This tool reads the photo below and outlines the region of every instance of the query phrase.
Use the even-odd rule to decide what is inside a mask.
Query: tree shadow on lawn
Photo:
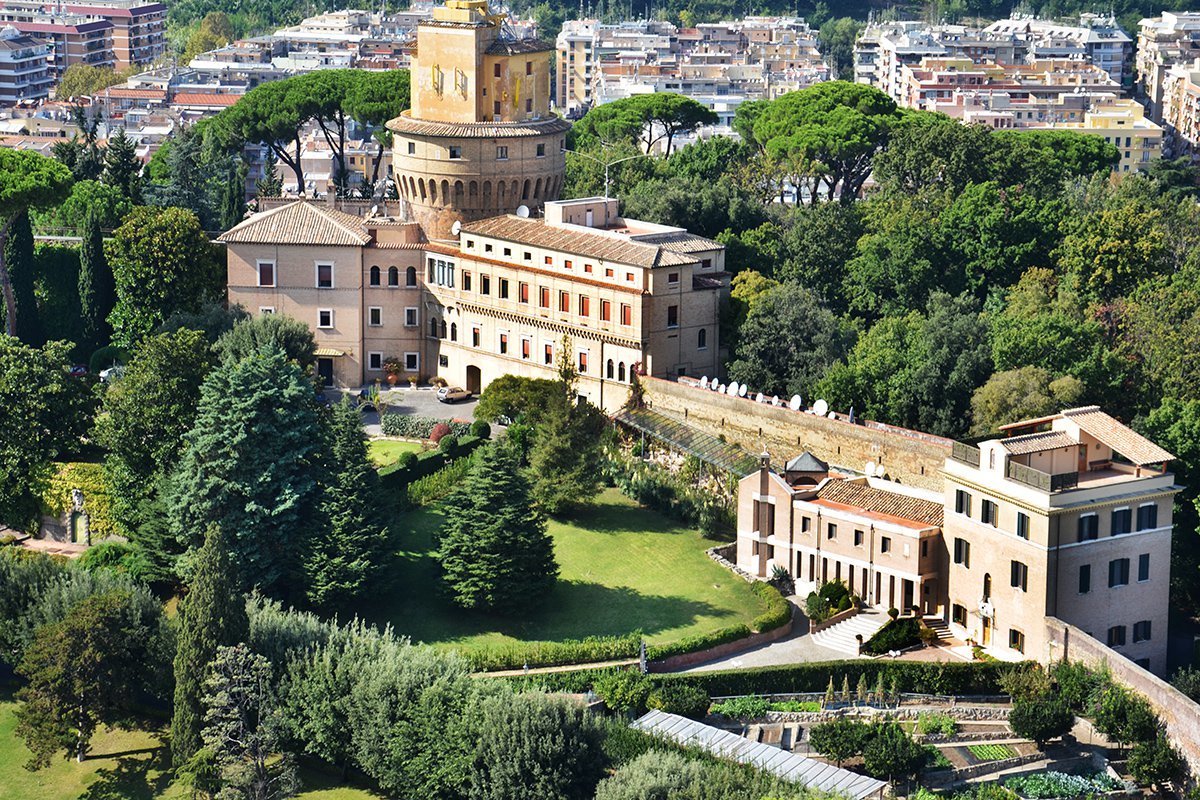
[[[161,796],[171,784],[168,750],[165,746],[114,754],[96,754],[88,757],[92,759],[116,759],[116,766],[99,768],[96,772],[96,779],[82,796],[80,800],[153,800]],[[151,777],[151,771],[157,772]]]
[[[408,635],[415,641],[451,644],[458,640],[489,633],[500,634],[527,641],[545,641],[628,634],[638,630],[650,637],[662,631],[694,625],[700,617],[725,615],[728,611],[703,601],[667,596],[645,595],[626,587],[612,587],[584,581],[560,581],[545,599],[528,611],[510,616],[487,614],[458,609],[443,597],[410,596],[401,599],[390,608],[387,615],[399,633]]]

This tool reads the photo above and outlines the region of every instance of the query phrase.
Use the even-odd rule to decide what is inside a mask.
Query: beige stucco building
[[[806,454],[776,474],[767,465],[742,480],[739,493],[737,558],[740,567],[765,577],[778,565],[790,571],[802,593],[826,580],[842,580],[866,603],[942,617],[956,636],[976,642],[994,656],[1008,660],[1026,658],[1047,661],[1058,659],[1043,620],[1050,615],[1072,624],[1159,675],[1166,669],[1173,497],[1179,489],[1166,466],[1174,457],[1092,405],[1004,427],[1005,437],[972,446],[956,444],[944,467],[942,494],[929,493],[877,478],[839,475]]]

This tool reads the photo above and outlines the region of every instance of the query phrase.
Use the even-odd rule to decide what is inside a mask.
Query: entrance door
[[[982,646],[987,647],[991,644],[992,624],[992,620],[985,616],[982,620]]]
[[[327,388],[333,386],[334,368],[334,363],[332,358],[317,358],[317,372],[322,381],[322,385]]]
[[[914,606],[914,582],[908,579],[904,579],[902,583],[902,611],[905,613]]]
[[[466,390],[474,394],[479,394],[481,391],[481,371],[479,367],[471,365],[466,367]]]

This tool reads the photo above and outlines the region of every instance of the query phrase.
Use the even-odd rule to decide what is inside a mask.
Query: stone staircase
[[[861,633],[864,643],[889,620],[887,615],[878,611],[864,610],[854,616],[812,635],[813,642],[823,647],[835,650],[853,656],[858,654],[858,643],[856,637]]]
[[[952,638],[948,625],[944,620],[939,617],[933,616],[924,616],[923,621],[924,625],[936,633],[938,641],[944,641]]]

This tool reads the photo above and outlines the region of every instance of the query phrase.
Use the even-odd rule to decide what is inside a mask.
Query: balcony
[[[1073,472],[1061,473],[1052,475],[1030,467],[1008,460],[1006,464],[1005,474],[1007,478],[1032,487],[1048,493],[1054,493],[1077,488],[1079,483],[1079,472]]]
[[[977,447],[954,441],[951,450],[951,458],[954,460],[972,467],[977,468],[980,466],[980,451]]]

